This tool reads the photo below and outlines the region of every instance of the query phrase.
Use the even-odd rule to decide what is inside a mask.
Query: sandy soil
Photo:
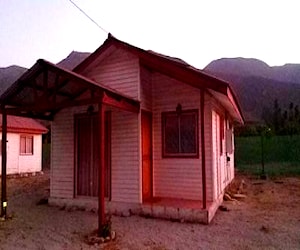
[[[97,215],[91,212],[69,210],[37,204],[42,198],[47,198],[49,191],[49,177],[47,173],[43,176],[27,177],[8,180],[8,213],[13,218],[0,223],[0,249],[153,249],[157,250],[170,249],[300,249],[300,178],[285,178],[264,181],[252,179],[245,176],[238,176],[235,184],[231,185],[234,192],[243,178],[245,182],[243,192],[248,196],[242,201],[227,201],[223,204],[229,211],[218,211],[211,224],[207,225],[173,222],[163,220],[149,219],[134,216],[130,217],[112,217],[112,225],[117,234],[116,241],[99,245],[90,245],[86,244],[86,238],[97,226]]]

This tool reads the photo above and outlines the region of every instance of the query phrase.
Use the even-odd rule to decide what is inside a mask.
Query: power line
[[[84,11],[77,5],[71,0],[68,1],[70,2],[80,11],[90,20],[96,25],[99,27],[97,28],[99,28],[106,33],[109,34],[109,32],[102,27],[95,21]]]

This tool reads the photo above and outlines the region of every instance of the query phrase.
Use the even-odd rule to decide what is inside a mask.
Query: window
[[[193,110],[181,111],[179,112],[163,112],[162,115],[162,151],[163,157],[198,157],[198,110]]]
[[[33,153],[33,136],[27,136],[21,135],[20,138],[20,154],[23,155],[32,155]]]

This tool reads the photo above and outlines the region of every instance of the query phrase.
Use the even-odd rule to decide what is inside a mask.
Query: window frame
[[[34,136],[32,135],[25,135],[21,134],[20,137],[19,152],[21,153],[18,153],[22,156],[30,155],[34,155]],[[28,147],[27,146],[27,140],[31,139],[29,140],[31,140],[31,144],[30,151],[27,151]],[[22,139],[25,139],[25,152],[21,152],[23,151],[22,148]]]
[[[187,110],[181,110],[180,112],[174,111],[162,112],[161,115],[161,126],[162,134],[161,139],[162,139],[161,143],[162,149],[162,158],[199,158],[199,110],[197,109],[191,109]],[[195,139],[194,137],[195,142],[195,146],[196,148],[194,153],[186,153],[182,152],[174,153],[167,153],[166,150],[166,140],[165,142],[166,133],[165,128],[166,130],[166,119],[168,115],[173,115],[171,116],[177,115],[178,119],[182,114],[190,114],[194,115],[195,119]],[[180,141],[181,134],[180,133],[180,126],[178,126],[178,131],[179,129],[178,136],[178,140]],[[179,123],[179,118],[178,121]]]

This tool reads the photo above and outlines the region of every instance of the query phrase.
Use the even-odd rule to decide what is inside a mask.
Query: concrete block
[[[200,223],[208,224],[207,223],[207,214],[208,214],[206,210],[198,209],[186,208],[182,208],[181,210],[180,208],[179,214],[180,220],[183,220],[187,222]]]
[[[141,211],[141,215],[143,216],[152,217],[153,215],[152,206],[150,205],[142,205]]]
[[[166,217],[164,218],[174,220],[179,220],[179,208],[173,207],[166,207],[165,209],[165,213]]]
[[[166,211],[164,206],[153,206],[152,209],[152,213],[153,217],[158,218],[165,218],[166,216]]]

